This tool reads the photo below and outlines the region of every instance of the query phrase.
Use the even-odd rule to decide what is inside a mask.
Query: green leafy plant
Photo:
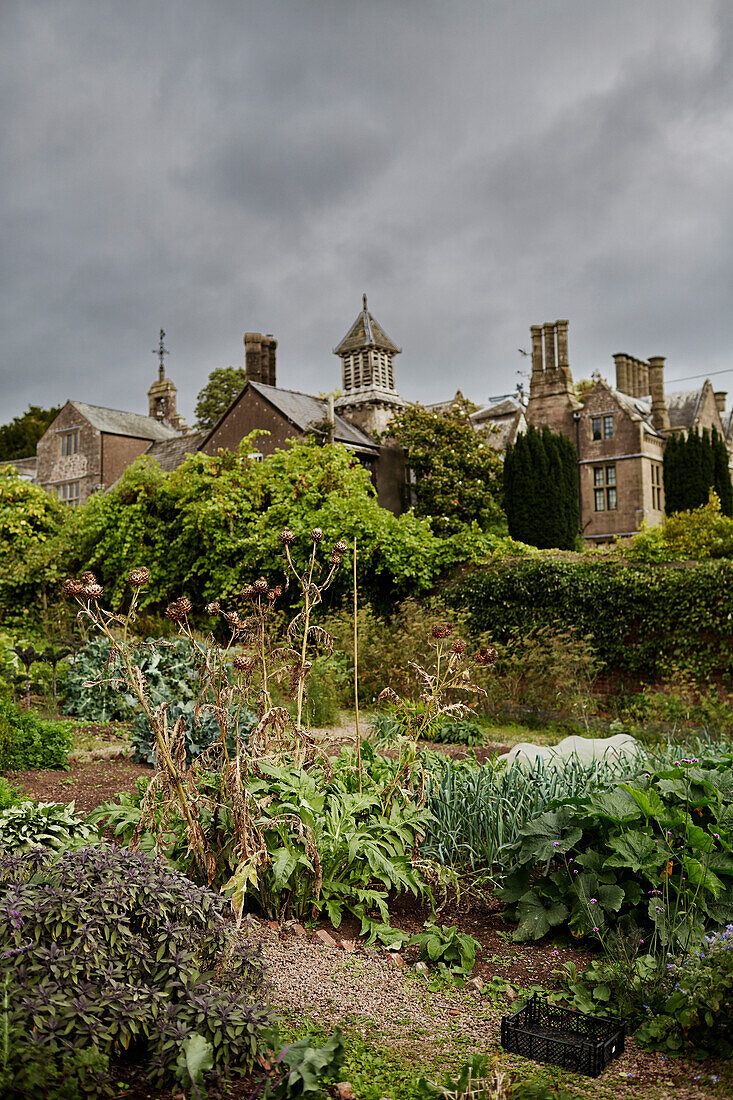
[[[412,936],[409,944],[420,947],[423,959],[436,966],[440,972],[465,977],[471,973],[475,964],[476,951],[480,946],[479,941],[469,934],[459,932],[456,927],[440,926],[429,920],[425,926],[425,931]]]
[[[332,1036],[320,1046],[316,1046],[312,1036],[307,1036],[283,1046],[270,1057],[271,1066],[266,1081],[264,1093],[265,1100],[297,1100],[302,1097],[320,1100],[328,1096],[328,1086],[339,1079],[344,1060],[345,1047],[341,1029],[336,1028]]]
[[[0,851],[16,852],[39,846],[56,850],[61,850],[99,842],[97,830],[87,824],[83,818],[74,812],[74,803],[63,805],[55,803],[36,803],[32,801],[23,801],[0,811]]]
[[[0,952],[13,961],[4,996],[4,1025],[14,1041],[5,1045],[0,1066],[0,1091],[5,1095],[31,1093],[41,1079],[47,1091],[70,1075],[59,1096],[75,1096],[72,1086],[85,1095],[105,1096],[112,1068],[123,1051],[133,1053],[153,1084],[160,1087],[182,1080],[181,1054],[191,1081],[248,1073],[261,1045],[270,1014],[257,1000],[263,982],[258,954],[237,935],[226,915],[224,900],[159,863],[127,850],[87,847],[57,855],[37,848],[25,853],[0,855]],[[214,1065],[205,1071],[208,1050]]]
[[[31,712],[19,710],[15,705],[0,699],[0,770],[51,768],[66,768],[68,764],[68,752],[72,744],[72,724],[68,722],[47,721],[40,719]]]
[[[732,1057],[733,1051],[733,924],[729,924],[725,929],[705,936],[696,950],[666,966],[665,998],[661,1002],[657,999],[657,1013],[643,1022],[635,1036],[640,1045],[677,1053],[691,1051],[698,1057],[717,1056]]]
[[[678,947],[684,949],[710,925],[721,925],[733,918],[733,780],[728,759],[686,759],[651,771],[631,782],[581,798],[557,800],[552,808],[522,827],[519,840],[501,853],[504,866],[508,868],[500,894],[506,904],[507,918],[517,920],[516,940],[540,939],[553,928],[565,923],[576,936],[590,935],[600,939],[616,927],[626,934],[638,932],[652,955]]]

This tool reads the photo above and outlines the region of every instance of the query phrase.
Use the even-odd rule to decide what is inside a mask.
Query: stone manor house
[[[37,457],[16,463],[22,473],[70,505],[82,503],[94,492],[109,488],[140,454],[154,458],[166,472],[175,469],[189,453],[215,454],[219,448],[234,449],[253,429],[266,429],[270,434],[259,439],[255,459],[285,445],[287,440],[311,432],[343,444],[370,473],[380,504],[399,514],[410,501],[410,470],[406,470],[401,448],[383,435],[393,414],[407,404],[395,386],[394,359],[401,351],[369,311],[365,294],[360,313],[333,353],[341,360],[341,395],[332,400],[277,386],[276,341],[273,336],[247,332],[244,337],[246,385],[210,431],[191,431],[176,409],[176,385],[165,375],[163,330],[160,335],[158,376],[148,390],[148,416],[68,400],[37,445]],[[635,533],[644,521],[653,526],[663,515],[662,457],[669,434],[714,427],[729,441],[732,417],[724,415],[726,393],[715,392],[707,379],[699,390],[665,396],[663,356],[642,360],[626,354],[615,354],[615,388],[596,374],[592,391],[579,400],[568,361],[568,321],[532,325],[532,372],[527,406],[515,395],[478,407],[471,417],[476,431],[498,450],[504,451],[529,424],[549,427],[570,437],[579,453],[583,538],[597,544]],[[437,410],[450,407],[454,399],[428,407]]]

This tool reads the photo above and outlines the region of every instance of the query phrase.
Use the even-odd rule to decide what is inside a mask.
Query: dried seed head
[[[252,585],[246,583],[241,590],[241,596],[245,598],[252,598],[255,594],[255,592]]]
[[[397,704],[401,701],[399,696],[390,686],[382,690],[378,697],[377,702],[380,703],[385,701]]]
[[[179,607],[184,616],[189,614],[191,611],[193,606],[190,600],[184,596],[181,596],[177,602]]]
[[[323,539],[323,532],[321,528],[315,527],[310,534],[311,541],[317,544]]]
[[[451,634],[453,629],[452,625],[444,622],[442,623],[434,623],[431,629],[431,636],[435,639],[441,639],[445,638]]]
[[[217,615],[221,612],[221,608],[218,602],[214,601],[206,605],[205,610],[207,614],[212,615]]]
[[[498,653],[494,646],[487,646],[478,650],[473,659],[477,665],[492,665],[497,661]]]
[[[251,670],[254,664],[254,660],[253,657],[247,654],[238,654],[233,661],[234,670],[246,672]]]
[[[268,586],[268,582],[264,578],[260,577],[254,582],[252,586],[256,594],[262,594],[267,592]]]
[[[89,583],[84,586],[83,594],[88,598],[97,600],[103,595],[103,586],[96,583]]]
[[[128,582],[132,588],[141,588],[150,582],[150,570],[145,566],[132,569],[128,576]]]
[[[280,532],[280,540],[284,545],[288,545],[292,544],[295,540],[295,534],[290,528],[286,527]]]
[[[276,585],[273,590],[274,593],[276,598],[279,598],[282,594],[283,590],[281,585]]]
[[[334,545],[333,552],[342,555],[346,553],[348,549],[348,543],[343,539],[339,539]]]
[[[180,605],[180,601],[175,601],[168,606],[165,612],[165,616],[173,621],[178,622],[185,618],[185,614]]]
[[[86,570],[80,574],[79,579],[84,586],[97,583],[97,579],[95,574],[91,570]]]
[[[277,598],[277,594],[275,589],[269,589],[267,593],[267,601],[273,602]]]
[[[460,639],[455,639],[451,646],[451,652],[454,654],[459,656],[465,653],[467,647],[466,642]]]
[[[332,564],[338,566],[341,562],[342,558],[342,554],[337,552],[334,548],[330,559]]]
[[[240,621],[239,615],[236,611],[224,612],[224,617],[229,624],[235,627]]]
[[[62,590],[65,596],[70,597],[76,597],[82,594],[84,587],[81,581],[73,578],[69,578],[64,581],[62,585]]]

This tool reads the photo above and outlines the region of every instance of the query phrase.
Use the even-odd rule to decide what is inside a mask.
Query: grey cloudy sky
[[[514,388],[532,323],[570,318],[570,363],[576,378],[609,371],[613,352],[667,355],[667,379],[726,370],[714,383],[733,392],[733,4],[726,0],[238,0],[4,0],[0,8],[0,98],[2,335],[0,424],[32,404],[51,405],[69,398],[145,412],[159,327],[167,329],[168,372],[179,387],[179,407],[191,419],[195,397],[212,368],[242,363],[244,330],[271,332],[278,338],[278,384],[315,393],[340,385],[339,363],[331,352],[355,318],[366,290],[371,311],[400,346],[396,384],[407,399],[440,400],[457,389],[479,401]]]

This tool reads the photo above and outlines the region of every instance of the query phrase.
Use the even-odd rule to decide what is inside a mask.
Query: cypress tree
[[[733,493],[731,481],[728,452],[723,438],[713,427],[711,440],[714,457],[714,476],[713,485],[720,500],[722,513],[727,516],[733,516]]]
[[[526,434],[518,437],[514,446],[507,454],[504,466],[504,501],[510,535],[517,539],[537,547],[573,549],[578,531],[578,511],[577,504],[578,482],[577,457],[573,443],[544,426],[541,431],[529,426]]]
[[[663,463],[663,472],[665,496],[665,510],[668,515],[679,511],[695,509],[707,503],[711,487],[718,493],[724,515],[733,515],[733,494],[730,475],[728,454],[725,442],[716,430],[704,429],[701,435],[697,430],[690,432],[686,439],[671,435],[667,440]]]
[[[679,475],[678,471],[679,439],[677,435],[671,435],[667,438],[663,458],[663,482],[665,498],[665,510],[668,515],[679,510]]]

